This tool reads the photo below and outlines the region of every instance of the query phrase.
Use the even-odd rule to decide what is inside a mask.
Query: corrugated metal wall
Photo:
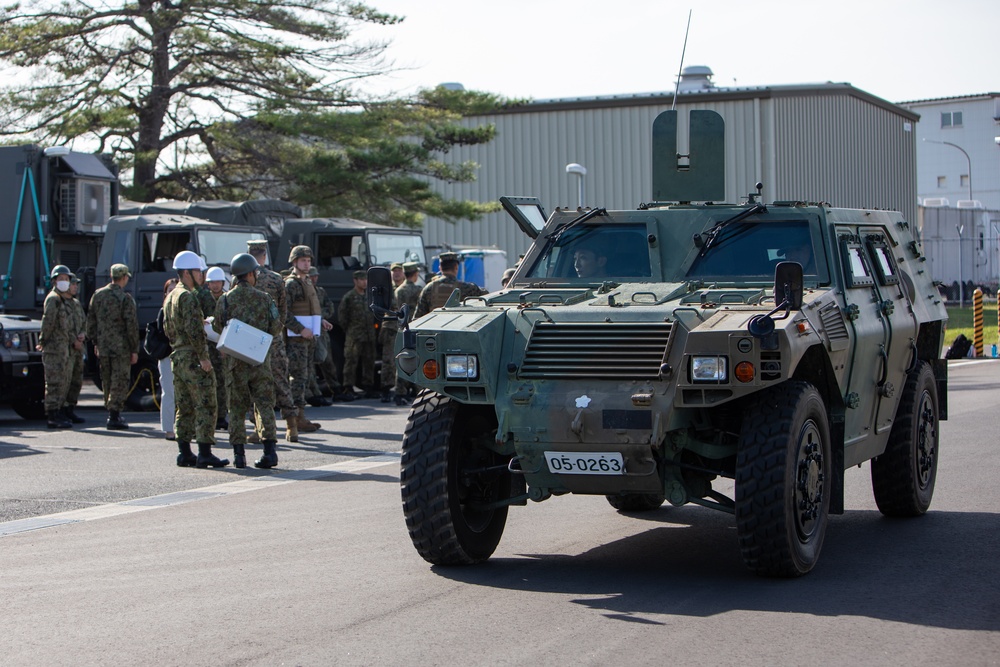
[[[902,116],[847,94],[772,96],[770,89],[765,96],[746,95],[738,99],[699,99],[677,104],[683,129],[689,109],[713,109],[726,120],[726,201],[740,203],[758,180],[764,183],[764,201],[787,199],[829,202],[837,206],[899,208],[912,219],[915,214],[916,194],[913,132],[904,132]],[[656,98],[663,103],[553,109],[533,104],[513,112],[467,118],[469,125],[496,123],[498,136],[491,144],[459,148],[450,154],[448,160],[477,162],[480,166],[475,184],[443,184],[437,187],[447,197],[495,201],[502,195],[539,196],[548,213],[556,206],[577,206],[578,176],[565,173],[566,164],[576,162],[586,167],[584,205],[626,210],[651,199],[651,126],[656,115],[670,107],[669,99]],[[480,221],[452,224],[430,218],[424,224],[428,244],[495,246],[507,251],[511,264],[530,244],[507,214],[497,212]],[[681,129],[681,151],[687,146]]]

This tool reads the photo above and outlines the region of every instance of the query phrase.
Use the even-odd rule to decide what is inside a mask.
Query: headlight
[[[691,378],[692,382],[706,382],[719,383],[727,381],[728,377],[727,370],[727,358],[723,356],[693,356],[691,359]]]
[[[5,347],[12,349],[19,349],[21,345],[21,337],[19,333],[15,332],[9,332],[5,331],[3,334],[3,343]]]
[[[446,378],[451,379],[467,379],[474,380],[478,378],[478,360],[476,355],[464,354],[456,354],[452,355],[446,355]]]

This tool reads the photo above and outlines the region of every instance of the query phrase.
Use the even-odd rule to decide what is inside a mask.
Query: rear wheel
[[[934,488],[938,455],[939,423],[937,388],[932,370],[926,362],[921,362],[915,370],[908,374],[895,421],[892,428],[886,450],[872,461],[871,472],[874,495],[879,510],[886,516],[910,517],[924,514],[930,506]]]
[[[829,427],[823,399],[812,385],[802,382],[790,382],[759,394],[747,409],[739,444],[736,471],[735,509],[740,546],[745,565],[760,575],[790,577],[804,575],[815,566],[824,540],[830,500],[831,461]]]
[[[620,511],[629,512],[640,512],[651,511],[659,508],[665,501],[663,494],[655,494],[627,493],[626,494],[612,495],[605,496],[611,506]]]
[[[46,417],[45,407],[43,401],[16,401],[11,403],[11,407],[17,415],[27,420],[39,420]]]
[[[482,443],[494,437],[497,421],[492,410],[458,404],[448,397],[425,390],[414,401],[403,436],[400,481],[405,520],[414,547],[425,560],[435,565],[457,565],[477,563],[488,559],[497,547],[505,526],[508,508],[503,502],[511,497],[511,475],[507,468],[509,459],[485,447]]]

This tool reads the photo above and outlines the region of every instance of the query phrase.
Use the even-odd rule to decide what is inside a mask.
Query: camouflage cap
[[[292,263],[301,258],[307,257],[312,259],[313,255],[311,248],[309,246],[301,245],[297,245],[291,249],[288,262]]]
[[[405,274],[410,275],[419,271],[420,264],[416,262],[407,262],[402,265]]]
[[[390,264],[390,271],[398,269],[403,269],[403,264],[398,262],[397,262]]]
[[[126,276],[132,277],[128,266],[124,264],[119,263],[111,266],[110,270],[110,274],[112,279],[119,279]]]
[[[450,261],[461,262],[463,257],[460,254],[453,252],[444,252],[440,253],[438,257],[439,261]]]
[[[313,277],[311,276],[316,276],[320,275],[318,270],[315,266],[311,266],[308,272],[308,276]]]
[[[357,270],[353,272],[353,278],[358,279],[367,279],[367,272],[363,270]]]

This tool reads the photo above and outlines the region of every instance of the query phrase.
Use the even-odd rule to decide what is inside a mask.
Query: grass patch
[[[945,336],[945,348],[949,347],[959,334],[964,334],[968,339],[973,340],[973,330],[974,316],[972,306],[962,307],[947,307],[949,319]],[[997,308],[996,303],[983,305],[983,331],[984,355],[990,356],[990,346],[998,341],[998,331]]]

